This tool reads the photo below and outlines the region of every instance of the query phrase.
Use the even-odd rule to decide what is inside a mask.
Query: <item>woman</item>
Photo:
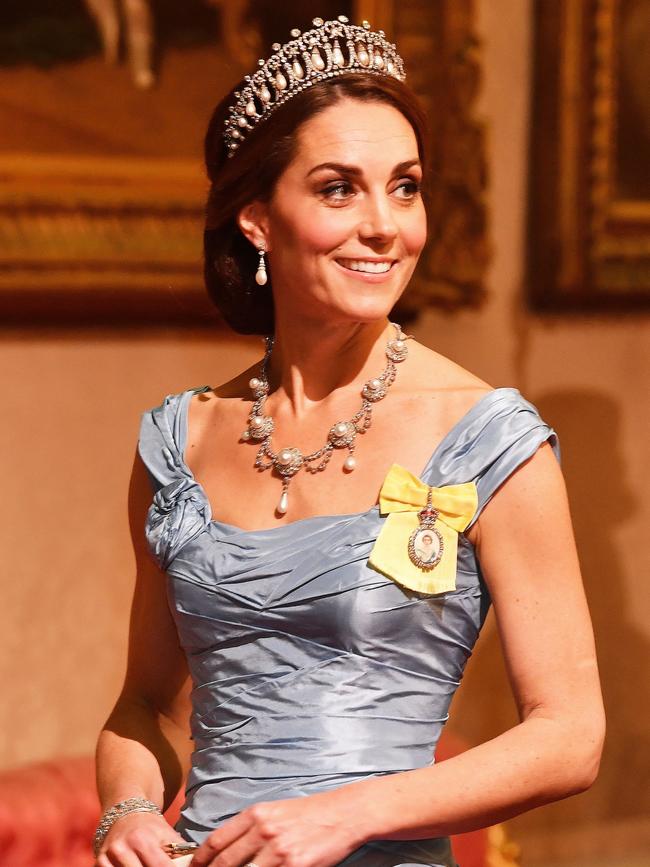
[[[133,535],[138,564],[127,678],[98,744],[98,788],[108,815],[100,828],[98,866],[153,867],[169,863],[164,844],[198,842],[191,864],[322,867],[333,865],[455,864],[446,835],[488,825],[587,788],[596,776],[603,735],[603,718],[592,633],[580,578],[554,433],[515,388],[496,389],[405,335],[387,317],[406,287],[426,239],[426,218],[421,189],[426,166],[421,113],[402,79],[401,60],[382,36],[346,23],[315,20],[313,30],[290,41],[217,109],[205,138],[210,188],[205,237],[207,285],[227,320],[237,331],[270,335],[263,360],[222,386],[187,390],[144,415],[131,492]],[[522,722],[499,737],[439,765],[433,764],[434,745],[491,601]],[[174,831],[157,812],[173,798],[182,778],[191,686],[193,752],[182,816]]]

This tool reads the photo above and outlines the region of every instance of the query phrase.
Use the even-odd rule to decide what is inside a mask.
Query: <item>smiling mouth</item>
[[[346,269],[362,273],[373,274],[380,274],[387,273],[394,265],[396,261],[374,261],[355,259],[343,259],[339,258],[335,261]]]

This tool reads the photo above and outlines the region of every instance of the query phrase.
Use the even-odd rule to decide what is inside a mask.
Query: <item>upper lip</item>
[[[341,260],[358,261],[376,263],[382,263],[387,262],[392,264],[398,260],[393,257],[376,257],[365,255],[360,255],[356,256],[352,255],[347,255],[345,256],[341,255],[336,257],[336,259]]]

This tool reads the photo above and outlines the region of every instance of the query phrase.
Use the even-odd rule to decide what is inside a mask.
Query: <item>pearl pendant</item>
[[[357,462],[354,452],[357,433],[363,433],[370,427],[373,404],[384,397],[395,379],[395,362],[403,361],[407,355],[406,341],[411,335],[404,335],[399,325],[392,323],[396,330],[396,337],[388,342],[385,351],[388,363],[382,375],[365,381],[361,393],[363,400],[361,408],[350,421],[338,421],[329,429],[325,446],[309,455],[305,455],[296,447],[285,446],[275,453],[271,446],[271,435],[274,428],[273,417],[264,415],[262,407],[270,388],[264,375],[273,345],[273,336],[265,338],[266,349],[261,376],[251,378],[248,383],[257,401],[248,417],[248,429],[241,434],[241,441],[263,442],[255,460],[255,467],[264,470],[273,468],[282,479],[282,491],[276,507],[276,514],[281,517],[288,512],[288,489],[291,478],[305,467],[310,472],[317,472],[325,469],[335,449],[347,449],[348,453],[343,463],[343,470],[347,473],[356,470]],[[312,468],[311,463],[319,459],[319,464]],[[266,271],[263,266],[258,270]]]

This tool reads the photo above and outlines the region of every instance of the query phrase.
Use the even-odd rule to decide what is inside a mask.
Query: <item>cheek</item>
[[[418,209],[411,214],[409,219],[403,225],[401,234],[404,245],[409,254],[414,254],[418,255],[422,250],[427,240],[427,219],[423,204]]]
[[[355,232],[356,219],[351,210],[339,209],[314,209],[306,218],[301,230],[306,243],[313,252],[329,254],[346,244]]]
[[[291,247],[293,255],[309,257],[315,254],[330,253],[346,241],[354,227],[352,220],[343,213],[319,208],[307,208],[302,211],[296,210],[290,214],[285,214],[276,222],[275,241],[286,247]]]

